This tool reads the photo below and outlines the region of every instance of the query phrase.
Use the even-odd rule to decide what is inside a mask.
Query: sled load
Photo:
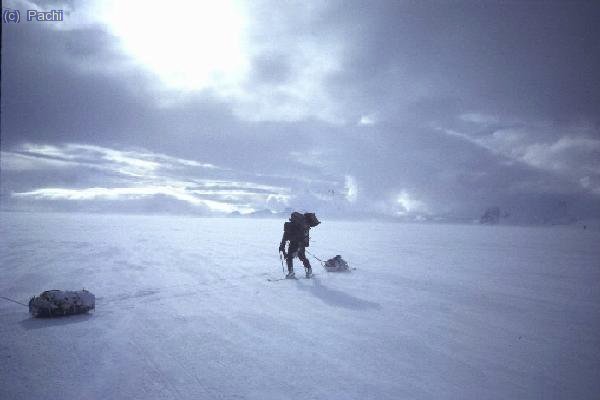
[[[339,255],[334,256],[336,257],[330,259],[326,261],[324,265],[325,269],[329,272],[346,272],[350,271],[350,269],[346,261],[342,259],[343,258]]]
[[[32,316],[37,317],[52,317],[85,313],[91,310],[95,309],[95,295],[84,289],[80,291],[71,291],[51,290],[42,292],[39,296],[31,298],[29,302],[29,311]]]

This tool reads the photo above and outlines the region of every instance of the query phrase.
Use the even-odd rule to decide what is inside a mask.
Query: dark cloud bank
[[[226,94],[217,87],[185,92],[160,88],[160,79],[151,71],[134,64],[119,46],[119,39],[104,24],[92,22],[59,30],[43,23],[2,26],[2,208],[6,210],[58,210],[211,213],[251,212],[257,210],[314,209],[324,214],[346,217],[365,215],[411,219],[476,220],[488,206],[499,206],[514,223],[600,218],[600,31],[600,6],[593,2],[343,2],[323,4],[254,2],[246,7],[249,23],[247,40],[256,45],[249,56],[249,70],[239,84],[239,94]],[[63,6],[79,16],[76,2]]]

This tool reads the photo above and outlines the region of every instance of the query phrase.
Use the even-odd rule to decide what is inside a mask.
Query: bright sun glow
[[[165,2],[142,0],[129,0],[103,3],[103,19],[113,34],[119,38],[123,49],[137,61],[158,75],[164,84],[174,89],[197,90],[219,86],[223,88],[234,85],[241,79],[247,66],[243,43],[245,20],[238,4],[232,1],[172,0]]]

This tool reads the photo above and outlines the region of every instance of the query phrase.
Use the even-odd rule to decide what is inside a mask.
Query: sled
[[[53,317],[86,313],[91,310],[95,309],[95,295],[86,290],[76,291],[49,290],[43,292],[38,296],[32,297],[29,302],[29,311],[32,316],[37,317]]]

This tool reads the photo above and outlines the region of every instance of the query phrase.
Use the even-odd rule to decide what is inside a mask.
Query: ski
[[[282,281],[287,280],[295,280],[306,279],[308,280],[318,274],[313,273],[310,277],[303,277],[285,278],[286,277],[280,278],[267,278],[267,281],[272,282]]]

